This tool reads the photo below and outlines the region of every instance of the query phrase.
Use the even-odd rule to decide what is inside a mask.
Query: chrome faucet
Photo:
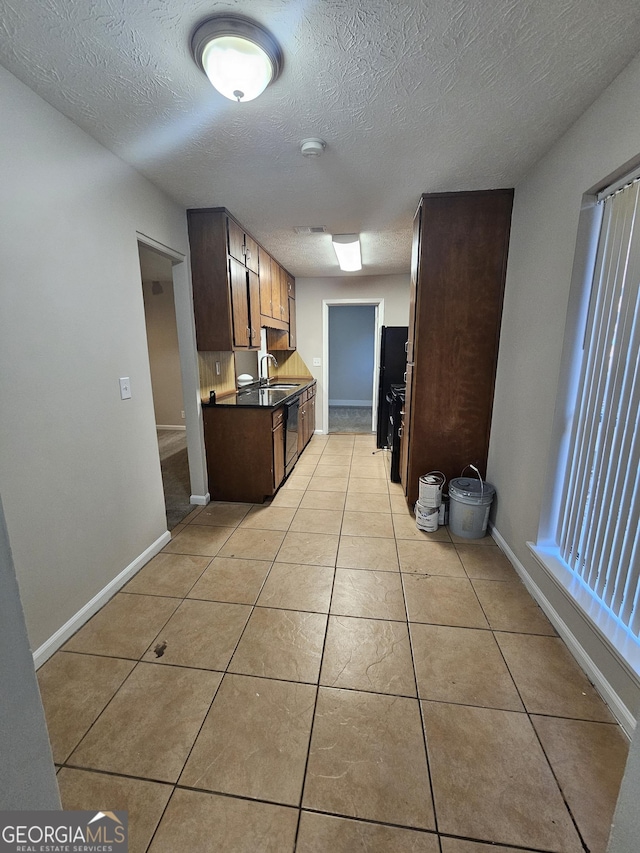
[[[278,363],[275,357],[271,353],[267,353],[267,354],[261,357],[260,364],[260,375],[261,373],[260,382],[261,384],[265,383],[268,384],[269,380],[269,375],[268,360],[271,359],[275,367],[278,367]],[[263,363],[266,358],[267,360],[266,370],[266,374],[264,377],[262,376],[263,368]]]

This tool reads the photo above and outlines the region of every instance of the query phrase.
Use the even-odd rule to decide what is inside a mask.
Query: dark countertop
[[[203,408],[223,407],[262,408],[274,409],[284,404],[288,399],[293,397],[314,383],[316,379],[283,379],[279,381],[272,380],[271,385],[277,387],[261,386],[257,382],[238,390],[236,394],[230,394],[219,399],[213,405],[207,401],[202,401]]]

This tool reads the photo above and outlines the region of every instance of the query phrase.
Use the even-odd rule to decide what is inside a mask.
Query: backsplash
[[[210,391],[215,390],[217,394],[236,391],[235,368],[235,358],[233,352],[200,351],[198,355],[200,391],[202,401],[208,401]],[[216,374],[216,362],[220,363],[220,374]]]
[[[219,352],[198,351],[200,394],[202,401],[209,401],[210,390],[215,390],[218,395],[236,391],[235,353],[223,351]],[[277,377],[281,378],[290,377],[302,378],[307,377],[311,378],[311,373],[303,360],[297,352],[274,351],[274,355],[278,362],[277,369],[270,363],[269,370],[271,378]],[[220,363],[220,374],[216,374],[216,363]]]
[[[311,378],[312,375],[304,361],[296,351],[291,352],[279,350],[274,350],[273,354],[279,364],[277,368],[270,366],[270,373],[272,377],[276,376],[280,378],[289,377],[307,377]]]

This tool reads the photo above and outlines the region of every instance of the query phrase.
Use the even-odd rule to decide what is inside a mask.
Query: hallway
[[[38,671],[64,808],[128,809],[132,853],[360,853],[561,853],[604,853],[627,750],[626,737],[492,539],[461,541],[442,528],[432,535],[418,531],[398,485],[388,482],[385,454],[376,454],[373,436],[315,435],[283,489],[265,506],[217,503],[195,509],[172,532],[172,541]]]
[[[186,435],[185,431],[162,429],[158,429],[157,432],[168,530],[173,530],[191,511],[190,497],[191,493]]]

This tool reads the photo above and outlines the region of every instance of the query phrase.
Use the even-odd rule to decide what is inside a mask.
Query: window
[[[599,202],[604,206],[579,368],[579,375],[566,462],[559,473],[560,485],[555,534],[555,555],[579,583],[584,607],[584,592],[590,596],[589,615],[597,608],[638,644],[640,633],[640,555],[638,545],[638,529],[640,517],[640,429],[638,423],[638,405],[640,401],[640,182],[639,178]]]

